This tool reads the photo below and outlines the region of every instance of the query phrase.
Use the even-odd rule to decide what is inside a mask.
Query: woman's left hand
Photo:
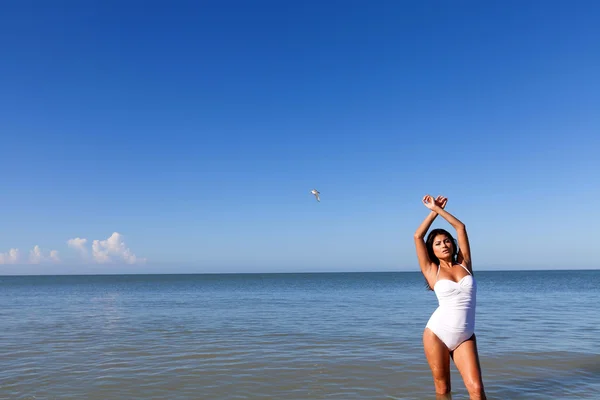
[[[446,205],[448,200],[447,198],[440,195],[435,200],[435,205],[443,209],[444,209]]]

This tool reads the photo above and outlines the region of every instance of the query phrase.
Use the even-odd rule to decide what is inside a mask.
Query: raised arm
[[[459,248],[459,252],[456,261],[464,265],[472,272],[472,267],[470,247],[465,224],[437,204],[437,201],[433,201],[432,196],[425,196],[424,203],[428,201],[431,206],[426,203],[426,204],[431,210],[444,218],[457,232],[457,239]]]
[[[415,233],[414,236],[415,245],[420,268],[427,281],[429,281],[431,273],[437,271],[436,266],[430,259],[425,243],[424,238],[431,225],[439,213],[432,210],[423,221]],[[438,196],[438,205],[442,209],[446,202],[441,202],[441,196]],[[425,201],[424,197],[423,201]]]

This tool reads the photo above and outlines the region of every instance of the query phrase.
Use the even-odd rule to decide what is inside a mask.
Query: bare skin
[[[472,274],[471,252],[465,225],[444,209],[448,199],[439,195],[436,199],[426,194],[423,199],[423,204],[431,211],[419,227],[414,236],[415,244],[421,270],[430,287],[434,288],[438,271],[438,265],[431,261],[426,246],[424,238],[435,218],[440,215],[456,229],[459,248],[455,263],[453,262],[454,242],[444,235],[437,235],[433,242],[433,253],[439,260],[439,279],[447,279],[457,282],[469,273],[457,264],[463,264]],[[450,369],[450,359],[453,360],[462,377],[471,399],[476,400],[486,400],[477,348],[475,335],[459,345],[452,353],[443,342],[429,329],[425,328],[423,335],[424,351],[432,373],[437,399],[450,399],[451,388]]]

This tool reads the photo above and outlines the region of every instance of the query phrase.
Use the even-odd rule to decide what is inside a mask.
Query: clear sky
[[[2,188],[0,199],[0,274],[39,273],[350,271],[418,270],[412,236],[428,210],[420,203],[424,193],[449,197],[448,210],[466,223],[470,235],[475,269],[597,268],[600,182],[600,2],[588,1],[419,2],[415,1],[221,1],[5,1],[0,7],[0,121]],[[315,187],[322,193],[320,204],[309,192]],[[444,220],[433,225],[449,228]]]

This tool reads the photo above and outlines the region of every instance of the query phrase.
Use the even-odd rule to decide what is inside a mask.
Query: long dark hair
[[[452,262],[453,264],[457,262],[458,248],[457,243],[454,237],[447,231],[443,229],[439,228],[431,231],[428,235],[425,243],[429,258],[434,264],[439,266],[439,259],[435,255],[433,249],[433,243],[435,239],[438,235],[443,235],[450,239],[453,244],[452,255]],[[427,290],[433,290],[430,286],[425,278]]]

